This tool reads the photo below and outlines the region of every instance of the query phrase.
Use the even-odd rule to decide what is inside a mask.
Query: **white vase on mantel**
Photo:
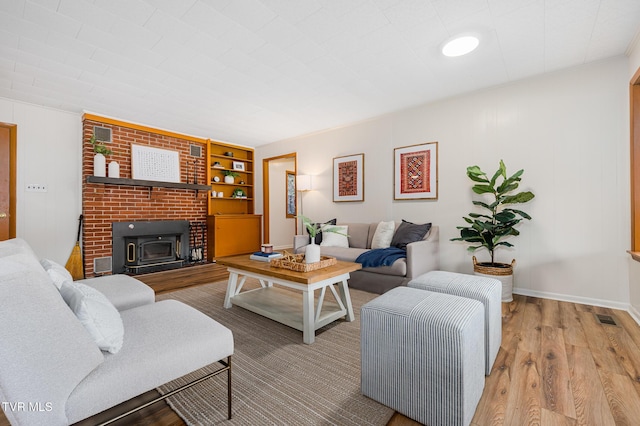
[[[120,177],[120,173],[119,164],[115,161],[111,161],[108,166],[108,177],[113,178],[118,178]]]
[[[94,171],[93,175],[99,177],[106,177],[106,159],[104,155],[100,153],[96,153],[94,157]]]
[[[305,263],[315,263],[320,261],[321,250],[319,245],[315,244],[315,242],[312,242],[306,246],[305,249]]]

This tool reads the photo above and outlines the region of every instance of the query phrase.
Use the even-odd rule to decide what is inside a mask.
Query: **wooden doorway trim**
[[[16,238],[16,207],[17,203],[16,197],[17,177],[17,125],[13,124],[0,122],[0,127],[8,129],[9,133],[9,212],[8,210],[9,218],[9,238]]]
[[[640,260],[640,228],[640,69],[638,69],[632,78],[630,84],[630,149],[631,171],[630,181],[631,195],[631,249],[632,255]]]
[[[294,171],[297,175],[297,152],[277,156],[263,159],[262,167],[263,177],[263,243],[270,243],[270,226],[269,201],[270,197],[269,190],[269,165],[271,161],[286,159],[293,159],[294,163]]]

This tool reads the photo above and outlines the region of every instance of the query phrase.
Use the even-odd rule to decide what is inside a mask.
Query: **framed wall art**
[[[399,200],[422,199],[437,199],[437,185],[438,187],[437,162],[438,157],[437,153],[438,143],[435,142],[421,144],[397,148],[394,149],[394,199]]]
[[[245,164],[242,162],[233,161],[232,164],[232,169],[235,170],[241,171],[245,171]]]
[[[296,175],[294,171],[286,171],[286,218],[295,218],[297,215],[297,209],[296,180]]]
[[[340,202],[364,201],[364,154],[356,154],[348,156],[334,158],[333,163],[333,202]]]
[[[171,182],[180,183],[180,161],[179,152],[175,151],[133,144],[131,146],[131,162],[132,178],[143,180]]]

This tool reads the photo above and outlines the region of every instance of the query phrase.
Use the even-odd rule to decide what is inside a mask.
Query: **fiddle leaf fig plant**
[[[525,203],[536,197],[531,191],[513,192],[518,188],[524,169],[520,170],[508,177],[505,163],[501,159],[498,169],[491,178],[477,166],[471,166],[467,168],[467,176],[476,183],[472,188],[473,192],[480,195],[487,194],[490,202],[478,201],[473,201],[474,205],[481,207],[487,212],[483,213],[469,213],[468,217],[462,217],[469,226],[458,226],[460,237],[451,239],[451,241],[462,241],[473,244],[467,248],[471,252],[484,247],[489,251],[491,258],[491,265],[495,264],[494,259],[494,250],[500,246],[513,247],[511,243],[503,239],[512,236],[516,236],[521,233],[514,227],[524,219],[531,220],[530,216],[524,211],[504,206]]]

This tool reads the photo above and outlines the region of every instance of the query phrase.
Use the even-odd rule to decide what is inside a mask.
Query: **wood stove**
[[[127,273],[136,274],[182,267],[188,258],[189,248],[189,221],[155,221],[153,222],[116,222],[112,224],[113,244],[113,273]]]
[[[162,265],[174,265],[181,266],[185,262],[180,256],[180,235],[157,235],[155,236],[129,237],[125,238],[126,251],[125,268],[131,272],[136,273],[142,271],[146,268]]]

